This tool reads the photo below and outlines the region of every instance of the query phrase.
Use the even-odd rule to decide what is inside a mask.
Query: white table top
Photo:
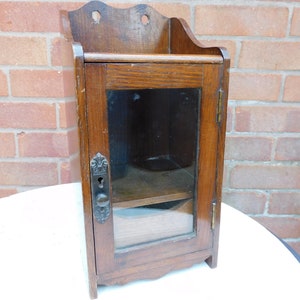
[[[84,239],[81,187],[79,183],[74,183],[33,190],[0,199],[0,299],[6,300],[25,299],[33,300],[37,299],[66,300],[76,299],[81,300],[89,299],[85,266]],[[300,271],[300,265],[294,257],[277,238],[252,219],[223,203],[222,209],[221,227],[218,268],[210,269],[204,262],[188,269],[174,272],[156,280],[147,280],[134,282],[124,286],[102,287],[98,289],[98,298],[103,300],[114,299],[161,299],[165,296],[169,299],[212,300],[227,299],[233,300],[276,299],[300,299],[299,285]]]

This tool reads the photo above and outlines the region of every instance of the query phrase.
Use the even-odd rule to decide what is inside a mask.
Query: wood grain
[[[68,38],[72,37],[74,54],[76,86],[78,102],[78,119],[80,139],[81,166],[89,276],[91,298],[97,298],[97,285],[122,284],[132,280],[158,277],[174,269],[184,268],[205,260],[214,268],[217,264],[220,212],[225,139],[229,58],[225,48],[205,47],[198,42],[184,20],[164,17],[147,5],[139,5],[126,9],[113,8],[99,1],[91,1],[79,9],[68,13],[69,25],[66,14],[62,14]],[[182,186],[163,183],[157,191],[150,191],[153,184],[151,177],[147,179],[149,186],[142,188],[143,193],[136,193],[138,197],[128,197],[132,193],[129,189],[137,189],[136,184],[142,187],[134,176],[123,179],[115,193],[111,187],[110,193],[115,211],[104,224],[98,223],[93,216],[89,166],[91,158],[99,151],[109,159],[111,151],[109,142],[108,109],[106,94],[107,90],[172,89],[176,88],[197,88],[200,92],[200,108],[198,112],[199,132],[197,140],[196,175],[196,186],[193,190],[194,183],[186,182]],[[143,216],[139,221],[134,217],[129,221],[118,213],[127,208],[169,202],[181,199],[180,205],[172,210],[165,210],[154,216]],[[161,220],[168,223],[164,231],[162,226],[153,239],[134,230],[137,224],[147,229]],[[179,223],[181,218],[177,213],[183,213],[190,223]],[[212,227],[212,205],[216,208],[214,227]],[[114,227],[120,229],[119,242],[116,239]],[[223,94],[222,104],[218,106],[220,90]],[[127,185],[127,192],[120,192],[123,185]],[[217,110],[221,107],[220,118],[217,118]]]

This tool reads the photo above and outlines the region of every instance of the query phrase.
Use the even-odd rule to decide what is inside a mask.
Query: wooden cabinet
[[[115,9],[95,0],[77,10],[62,15],[64,26],[70,30],[73,41],[78,104],[82,182],[89,275],[91,297],[97,297],[97,285],[123,284],[136,279],[159,277],[172,270],[183,268],[205,261],[212,267],[216,267],[217,258],[226,116],[229,60],[226,50],[219,48],[204,48],[194,38],[184,20],[164,17],[147,5],[140,5],[127,9]]]

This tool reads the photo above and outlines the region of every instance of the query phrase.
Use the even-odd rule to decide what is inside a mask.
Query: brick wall
[[[186,19],[197,37],[203,44],[228,47],[231,57],[231,70],[223,200],[253,217],[289,243],[300,253],[300,1],[242,1],[227,0],[181,1],[174,3],[167,1],[146,2],[168,17],[175,16]],[[0,197],[36,187],[57,184],[79,180],[78,163],[78,139],[76,129],[76,104],[74,94],[72,55],[61,33],[59,18],[59,9],[73,10],[84,4],[73,1],[60,2],[32,1],[8,2],[0,1],[0,175]],[[139,2],[110,1],[110,4],[125,7]]]
[[[79,179],[78,162],[78,144],[74,90],[72,60],[72,54],[64,55],[61,47],[63,40],[60,33],[59,10],[62,6],[58,3],[16,2],[0,2],[0,117],[0,197],[40,186],[51,185],[68,182]],[[66,5],[73,8],[78,5]]]

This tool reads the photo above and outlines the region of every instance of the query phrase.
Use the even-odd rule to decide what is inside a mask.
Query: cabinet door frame
[[[218,108],[218,94],[221,87],[222,69],[222,64],[189,64],[109,63],[85,63],[85,82],[87,134],[88,144],[85,149],[90,161],[98,151],[109,159],[108,127],[106,89],[171,88],[201,88],[198,166],[198,180],[196,206],[196,232],[183,238],[176,238],[139,247],[132,247],[127,251],[115,251],[113,231],[113,213],[103,225],[93,219],[94,251],[97,283],[106,285],[120,283],[125,283],[134,279],[158,277],[172,269],[176,269],[186,265],[191,265],[197,261],[201,262],[213,255],[213,239],[212,217],[213,206],[216,199],[217,162],[218,158],[217,152],[218,146],[219,127],[216,121],[216,112]],[[90,172],[87,167],[86,172]]]

